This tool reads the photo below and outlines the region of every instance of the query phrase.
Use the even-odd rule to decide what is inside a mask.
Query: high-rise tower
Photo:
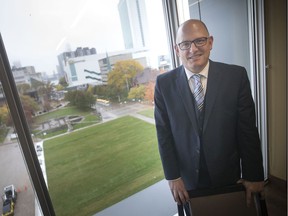
[[[122,30],[124,40],[125,48],[127,49],[136,48],[143,48],[148,46],[148,28],[146,11],[145,2],[144,0],[120,0],[118,4],[118,8],[121,22]]]

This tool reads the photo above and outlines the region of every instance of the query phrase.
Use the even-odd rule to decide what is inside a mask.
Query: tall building
[[[145,3],[145,1],[141,0],[120,0],[118,4],[118,8],[120,17],[121,24],[123,37],[124,39],[124,44],[126,49],[137,48],[135,49],[141,48],[148,47],[148,24]]]

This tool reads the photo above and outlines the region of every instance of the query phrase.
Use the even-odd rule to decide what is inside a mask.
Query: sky
[[[111,52],[124,50],[124,44],[119,15],[117,7],[119,0],[50,0],[0,0],[1,4],[0,13],[0,31],[11,66],[16,62],[21,62],[21,66],[34,66],[37,72],[44,72],[51,74],[56,71],[56,65],[58,65],[57,56],[63,52],[70,50],[74,51],[78,47],[83,47],[96,48],[97,53]],[[148,20],[150,43],[151,51],[156,55],[167,54],[167,44],[165,26],[161,0],[145,0]]]

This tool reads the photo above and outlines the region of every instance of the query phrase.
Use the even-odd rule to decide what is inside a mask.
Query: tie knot
[[[199,74],[196,74],[192,75],[192,77],[194,81],[195,85],[200,85],[201,83],[201,76],[203,76]]]
[[[192,76],[194,80],[200,82],[201,78],[202,75],[198,74],[195,74]]]

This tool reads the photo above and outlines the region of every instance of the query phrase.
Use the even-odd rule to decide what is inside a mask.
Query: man
[[[209,188],[235,184],[241,182],[246,188],[247,205],[251,203],[251,193],[263,191],[264,183],[261,147],[255,119],[255,109],[247,73],[243,67],[214,62],[209,59],[213,43],[213,37],[209,35],[206,25],[202,21],[193,19],[185,22],[179,27],[176,38],[175,50],[183,65],[171,71],[158,76],[155,88],[155,117],[159,149],[165,176],[168,182],[175,201],[179,204],[187,202],[189,198],[187,191],[200,188]]]

